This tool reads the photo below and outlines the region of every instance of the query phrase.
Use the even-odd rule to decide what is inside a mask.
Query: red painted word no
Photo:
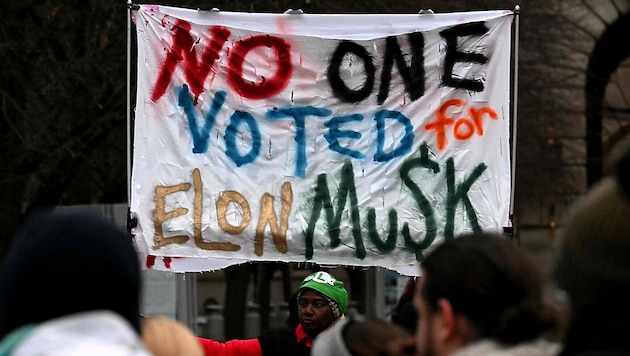
[[[292,72],[290,45],[286,41],[279,37],[264,35],[256,35],[234,42],[234,48],[228,56],[228,83],[234,90],[242,96],[251,99],[263,99],[274,95],[280,92],[288,85]],[[164,94],[173,77],[177,66],[182,62],[186,81],[195,97],[194,101],[195,105],[204,88],[204,82],[209,75],[220,55],[231,33],[230,29],[220,26],[214,26],[209,29],[210,38],[209,43],[206,44],[200,59],[196,56],[198,52],[194,50],[196,43],[190,32],[191,24],[183,20],[178,20],[173,27],[172,47],[169,51],[163,63],[152,93],[151,100],[157,102]],[[243,68],[247,54],[253,50],[262,47],[267,47],[274,51],[277,68],[276,73],[269,78],[262,78],[262,82],[253,82],[243,78]]]

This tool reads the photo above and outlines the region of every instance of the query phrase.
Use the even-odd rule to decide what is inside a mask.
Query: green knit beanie
[[[300,295],[305,288],[308,288],[316,291],[335,302],[339,308],[340,313],[344,314],[346,310],[348,302],[348,293],[344,286],[343,282],[338,280],[330,274],[324,271],[320,271],[311,274],[304,279],[300,285],[298,295]],[[331,304],[331,309],[335,309]]]

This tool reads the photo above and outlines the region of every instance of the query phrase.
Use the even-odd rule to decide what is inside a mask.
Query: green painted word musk
[[[350,221],[354,241],[356,258],[363,259],[367,256],[361,228],[361,222],[352,163],[348,160],[342,165],[340,183],[337,192],[337,208],[335,212],[327,182],[327,174],[323,173],[317,176],[311,214],[306,231],[305,242],[305,256],[307,260],[313,259],[313,247],[314,231],[323,210],[326,218],[326,223],[331,248],[336,248],[341,244],[340,233],[340,227],[344,209],[349,200]],[[413,157],[406,160],[403,164],[399,172],[402,182],[410,191],[421,213],[419,218],[424,217],[426,229],[424,238],[419,238],[416,242],[411,235],[408,222],[404,223],[400,232],[403,236],[405,249],[414,253],[417,261],[423,261],[423,253],[434,241],[438,231],[435,210],[421,189],[410,175],[411,169],[420,168],[429,169],[435,174],[440,173],[440,165],[435,161],[430,159],[426,144],[421,146],[419,157]],[[470,226],[474,232],[481,230],[474,208],[467,194],[473,184],[488,167],[483,163],[478,164],[464,181],[457,185],[455,181],[455,172],[454,161],[452,157],[446,160],[446,181],[447,185],[446,208],[446,222],[443,235],[448,239],[454,237],[456,207],[461,202],[464,207]],[[390,209],[388,215],[389,225],[387,237],[383,240],[376,228],[376,216],[375,209],[370,207],[367,211],[367,218],[368,238],[380,253],[387,254],[395,249],[398,236],[398,215],[396,209]]]

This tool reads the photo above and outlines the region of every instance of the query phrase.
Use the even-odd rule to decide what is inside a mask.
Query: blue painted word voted
[[[376,152],[373,158],[375,162],[386,162],[398,157],[403,156],[411,151],[414,139],[413,126],[410,119],[400,112],[393,110],[379,110],[373,115],[377,132],[376,143]],[[225,154],[234,162],[237,167],[252,163],[260,156],[262,144],[262,138],[259,126],[252,114],[246,111],[236,110],[230,117],[228,125],[224,135],[226,145]],[[199,125],[195,109],[194,99],[187,85],[183,85],[179,93],[178,105],[184,109],[193,142],[192,153],[197,154],[203,154],[207,152],[212,130],[227,95],[225,91],[217,92],[203,120],[203,124]],[[307,166],[306,147],[306,121],[307,117],[322,118],[327,118],[332,115],[332,111],[325,108],[310,106],[288,106],[269,109],[264,115],[266,120],[275,121],[287,119],[292,120],[295,126],[296,158],[295,176],[304,178]],[[339,139],[361,139],[362,133],[353,130],[343,129],[344,124],[354,121],[361,121],[365,118],[359,113],[350,115],[334,116],[323,124],[328,130],[324,137],[329,145],[329,150],[357,159],[365,158],[364,154],[356,150],[344,147],[339,143]],[[384,149],[386,138],[386,120],[393,120],[403,126],[404,132],[396,148],[387,152]],[[251,146],[247,154],[239,152],[237,142],[240,126],[246,126],[251,136]]]

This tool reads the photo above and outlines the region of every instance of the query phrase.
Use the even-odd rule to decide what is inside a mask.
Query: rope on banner
[[[131,10],[139,10],[140,8],[141,7],[137,4],[134,4],[132,1],[128,0],[127,3],[127,8]]]
[[[206,12],[219,13],[220,11],[220,9],[216,7],[214,7],[208,10],[203,8],[197,8],[197,11],[200,12]]]

